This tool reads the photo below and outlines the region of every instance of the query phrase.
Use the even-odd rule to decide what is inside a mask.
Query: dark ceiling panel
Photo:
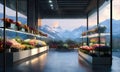
[[[58,18],[77,18],[80,17],[80,18],[84,17],[82,18],[86,17],[87,12],[86,11],[87,8],[91,0],[43,0],[41,1],[39,1],[40,6],[39,4],[39,10],[42,11],[43,14],[40,16],[43,18],[48,18],[46,17],[51,18],[53,18],[58,16]],[[50,1],[52,2],[50,3],[49,1]]]
[[[96,3],[97,0],[38,0],[38,2],[36,6],[39,6],[34,9],[38,9],[38,12],[35,13],[40,13],[38,15],[40,16],[38,17],[45,18],[85,18],[87,14],[94,10],[95,10],[97,3],[96,5],[97,1]],[[21,6],[19,6],[19,12],[24,13],[22,14],[27,15],[27,9],[24,8],[27,6],[24,1],[30,1],[28,0],[18,0],[21,2],[19,2]],[[99,0],[100,5],[101,5],[103,4],[105,0]],[[13,9],[14,8],[10,7],[10,5],[7,6]]]

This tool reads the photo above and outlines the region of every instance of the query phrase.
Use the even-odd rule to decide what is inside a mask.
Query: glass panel
[[[4,63],[3,54],[3,28],[0,28],[0,72],[3,72],[4,66],[3,68]],[[4,13],[3,10],[4,12],[3,8],[4,10],[3,6],[4,8],[3,1],[4,0],[0,0],[0,27],[4,27],[4,23],[3,18]]]
[[[27,25],[27,0],[18,0],[18,22],[20,25],[21,26],[24,28],[19,28],[20,31],[25,31],[24,26],[25,25]]]
[[[6,3],[6,19],[5,17],[6,23],[6,28],[11,29],[15,29],[16,15],[16,0],[12,1],[14,0],[7,0]]]
[[[4,4],[3,6],[3,0],[0,0],[0,27],[3,27],[4,26],[3,15],[4,15],[3,10],[4,12],[3,8]],[[3,28],[0,28],[0,52],[4,51],[3,50]]]
[[[3,19],[2,21],[3,17],[3,0],[0,0],[0,27],[3,27]]]
[[[111,53],[110,42],[110,30],[111,32],[110,25],[110,0],[106,1],[99,9],[100,9],[99,15],[99,19],[100,23],[98,29],[99,29],[100,39],[100,49],[99,49],[101,57],[102,56],[107,56],[111,55],[110,51]]]
[[[93,46],[91,45],[96,44],[98,43],[98,37],[95,35],[98,35],[97,26],[97,12],[94,13],[94,14],[89,17],[88,31],[87,32],[89,40],[89,46]]]
[[[82,20],[84,21],[83,28],[81,29],[81,33],[82,32],[80,37],[81,39],[80,40],[81,44],[79,45],[83,45],[86,46],[87,44],[87,38],[84,38],[85,35],[86,37],[87,27],[87,19]]]
[[[113,0],[113,26],[112,24],[113,30],[113,41],[112,39],[113,43],[113,51],[115,51],[119,52],[119,53],[112,53],[116,56],[119,56],[120,54],[120,27],[119,28],[120,24],[120,8],[119,10],[120,6],[120,0]]]

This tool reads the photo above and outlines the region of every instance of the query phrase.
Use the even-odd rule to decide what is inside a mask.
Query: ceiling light
[[[51,7],[53,7],[53,4],[50,4]]]
[[[49,0],[49,3],[53,3],[51,2],[53,1]]]

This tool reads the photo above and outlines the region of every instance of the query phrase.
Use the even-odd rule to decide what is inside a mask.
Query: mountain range
[[[59,26],[60,27],[53,28],[47,25],[43,25],[43,26],[39,28],[40,30],[48,34],[49,37],[49,35],[54,37],[55,40],[63,40],[64,41],[68,39],[79,41],[81,34],[81,33],[86,31],[87,27],[83,26],[81,26],[71,31],[67,30],[65,30]],[[120,24],[120,20],[114,20],[113,18],[113,26],[112,24],[113,31],[112,31],[113,33],[113,37],[120,37],[119,34],[120,36],[120,31],[119,33],[120,29],[120,26],[119,28]],[[106,20],[100,23],[100,25],[106,26],[106,33],[109,33],[110,31],[110,21],[111,20],[107,19]],[[89,27],[89,29],[93,29],[97,26],[95,25],[91,27]]]

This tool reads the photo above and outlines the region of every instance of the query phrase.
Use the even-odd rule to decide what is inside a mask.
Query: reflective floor
[[[49,51],[49,52],[42,55],[29,61],[23,63],[17,66],[16,66],[14,71],[17,72],[88,72],[86,68],[87,67],[83,67],[85,66],[79,64],[77,51],[63,52],[53,51]]]
[[[115,56],[113,56],[113,64],[110,68],[110,66],[95,66],[93,67],[85,62],[82,58],[78,58],[78,52],[76,51],[62,52],[51,50],[47,53],[45,53],[41,55],[40,56],[30,60],[22,63],[15,66],[11,68],[7,69],[7,72],[13,72],[11,71],[16,72],[120,72],[120,58]],[[11,69],[13,68],[13,70]]]

